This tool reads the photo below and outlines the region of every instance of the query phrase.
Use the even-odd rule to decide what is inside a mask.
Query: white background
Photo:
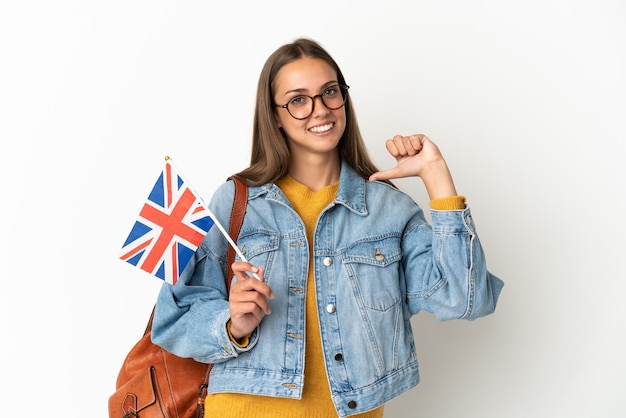
[[[426,313],[414,318],[423,383],[387,406],[386,417],[626,417],[625,272],[626,207],[624,149],[626,109],[626,3],[617,0],[429,1],[214,2],[204,1],[23,1],[4,1],[0,7],[0,134],[3,152],[1,171],[0,370],[2,415],[107,417],[107,402],[124,356],[142,333],[161,282],[116,257],[167,155],[171,155],[188,180],[208,200],[217,186],[249,161],[253,104],[258,74],[267,56],[280,45],[302,35],[316,38],[335,56],[346,76],[365,139],[378,164],[386,169],[394,163],[384,150],[384,140],[395,134],[427,133],[441,148],[453,172],[458,191],[468,197],[488,259],[490,270],[507,282],[495,314],[477,321],[438,322]],[[428,203],[420,180],[398,182],[424,207]]]

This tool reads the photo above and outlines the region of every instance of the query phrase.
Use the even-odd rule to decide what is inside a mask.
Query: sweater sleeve
[[[465,209],[465,205],[466,199],[464,196],[453,196],[451,197],[443,198],[431,200],[430,205],[431,209],[438,210],[460,210]]]

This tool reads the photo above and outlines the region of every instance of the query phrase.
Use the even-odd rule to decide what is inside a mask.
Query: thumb
[[[373,174],[369,177],[369,181],[383,180],[387,180],[397,178],[399,177],[399,171],[397,167],[387,170],[379,171]]]

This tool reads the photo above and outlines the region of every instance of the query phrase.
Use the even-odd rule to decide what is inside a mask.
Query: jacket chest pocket
[[[274,256],[279,247],[279,234],[269,231],[261,230],[263,231],[254,231],[240,236],[237,243],[242,253],[250,263],[259,266],[264,266],[266,271],[271,268],[271,265],[274,259]],[[239,256],[236,256],[237,260],[241,260]]]
[[[358,300],[367,308],[382,311],[388,310],[402,299],[400,281],[401,257],[400,236],[391,236],[383,238],[360,241],[348,249],[343,256],[343,264],[349,277],[352,288]]]

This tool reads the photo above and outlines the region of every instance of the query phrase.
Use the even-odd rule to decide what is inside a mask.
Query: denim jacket
[[[419,374],[410,317],[422,310],[432,313],[440,320],[479,318],[494,311],[503,282],[487,271],[484,254],[469,210],[431,211],[432,225],[428,224],[420,207],[406,194],[382,182],[368,182],[343,162],[336,199],[319,215],[312,243],[307,242],[304,224],[280,189],[274,183],[248,189],[248,209],[236,244],[251,264],[265,267],[265,279],[276,297],[269,302],[272,313],[262,320],[244,349],[231,342],[226,329],[229,311],[224,280],[228,243],[217,227],[211,228],[176,285],[164,284],[158,296],[152,332],[154,342],[177,355],[215,364],[211,373],[208,393],[237,392],[299,399],[303,389],[305,362],[305,307],[309,254],[314,258],[317,308],[319,322],[325,362],[332,398],[339,416],[343,417],[371,410],[418,384]],[[209,206],[215,217],[223,225],[228,226],[235,185],[229,180],[217,189]]]

